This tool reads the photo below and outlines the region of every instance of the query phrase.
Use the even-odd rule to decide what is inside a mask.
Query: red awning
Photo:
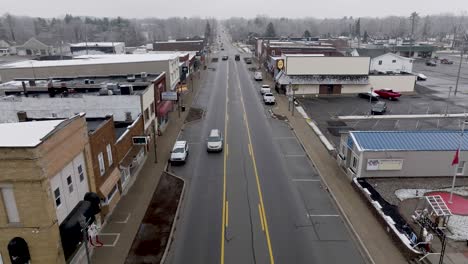
[[[160,103],[157,108],[157,112],[158,116],[163,116],[167,114],[172,108],[172,101],[164,101]]]

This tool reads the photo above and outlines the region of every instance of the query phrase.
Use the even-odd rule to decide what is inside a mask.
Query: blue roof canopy
[[[462,134],[462,132],[453,130],[449,131],[444,131],[351,131],[350,136],[361,150],[366,151],[385,151],[389,150],[404,151],[454,151],[458,148]],[[461,150],[468,150],[468,131],[463,136]]]

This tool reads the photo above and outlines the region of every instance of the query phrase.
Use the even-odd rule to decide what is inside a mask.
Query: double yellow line
[[[227,139],[228,133],[227,129],[228,123],[228,98],[229,76],[229,62],[227,68],[227,77],[226,94],[225,111],[225,115],[224,138],[224,157],[223,180],[223,189],[222,222],[222,230],[221,235],[222,233],[221,244],[221,259],[220,264],[224,264],[225,235],[226,229],[228,225],[228,204],[226,194],[226,186],[227,164],[227,158],[228,150]]]
[[[253,165],[259,197],[259,209],[260,219],[262,226],[262,230],[264,230],[266,237],[269,254],[270,260],[270,264],[274,264],[274,260],[271,243],[270,238],[268,225],[263,200],[263,195],[261,189],[259,177],[255,157],[255,155],[252,142],[249,124],[246,111],[245,105],[244,103],[242,90],[240,84],[239,74],[237,74],[237,82],[241,97],[241,102],[243,110],[244,116],[244,120],[247,130],[248,139],[249,143],[249,150]],[[237,72],[237,66],[236,69]]]

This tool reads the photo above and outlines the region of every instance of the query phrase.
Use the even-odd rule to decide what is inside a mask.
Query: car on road
[[[377,94],[382,98],[392,100],[399,99],[397,98],[401,97],[401,93],[393,91],[392,89],[379,89],[381,90],[376,90],[375,93]]]
[[[275,105],[275,98],[272,93],[265,93],[263,96],[263,100],[266,105],[271,104]]]
[[[218,129],[212,129],[209,134],[208,138],[207,139],[207,152],[221,152],[223,149],[223,138],[220,130]]]
[[[235,61],[240,61],[240,56],[241,55],[237,54],[235,56]]]
[[[250,58],[245,58],[246,65],[247,64],[252,64],[252,59]]]
[[[222,60],[228,60],[228,56],[224,56],[223,55]]]
[[[372,101],[378,101],[379,97],[379,95],[377,93],[373,92],[362,92],[364,93],[359,93],[358,95],[360,98],[369,99]]]
[[[420,81],[425,81],[427,80],[427,76],[421,73],[417,74],[416,73],[417,80]]]
[[[221,51],[224,51],[224,48],[221,48]]]
[[[269,85],[262,85],[261,89],[260,87],[260,92],[262,95],[266,93],[271,93],[271,90]]]
[[[373,104],[371,108],[371,112],[373,115],[380,114],[384,114],[386,111],[387,107],[386,103],[382,101],[379,101],[374,104]]]
[[[453,64],[453,61],[449,60],[444,58],[445,59],[441,59],[440,62],[442,64],[449,64],[449,65]]]
[[[427,65],[425,66],[432,66],[433,67],[437,65],[435,61],[433,60],[427,60],[425,64]]]
[[[263,80],[262,73],[260,71],[256,71],[254,74],[254,79],[257,81],[261,81]]]
[[[176,141],[171,152],[170,159],[171,165],[174,164],[178,164],[180,163],[185,164],[187,158],[189,153],[189,150],[187,141]]]

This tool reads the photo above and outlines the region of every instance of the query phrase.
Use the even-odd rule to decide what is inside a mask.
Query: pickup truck
[[[265,93],[263,96],[263,100],[266,105],[271,104],[275,105],[275,98],[272,93]]]
[[[382,89],[374,91],[377,94],[382,98],[392,100],[396,99],[400,97],[401,97],[401,93],[393,91],[392,89]]]

